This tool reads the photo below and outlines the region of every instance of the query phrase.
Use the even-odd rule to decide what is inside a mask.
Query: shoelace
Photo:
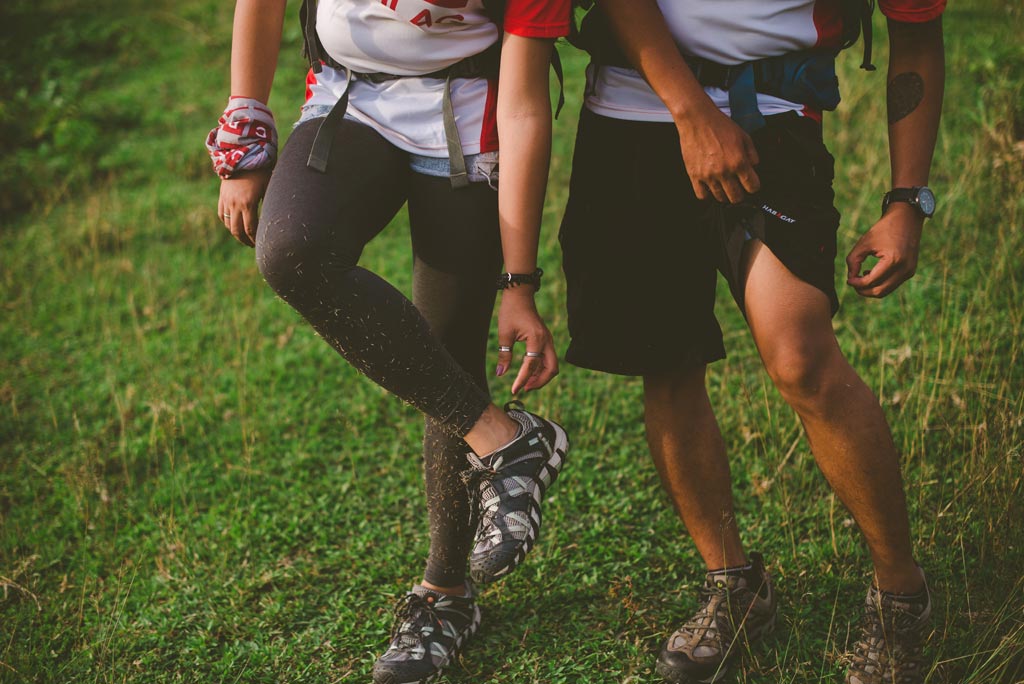
[[[697,644],[713,642],[716,635],[720,637],[720,646],[725,652],[729,649],[738,629],[742,629],[754,600],[753,592],[744,591],[745,597],[741,599],[741,591],[730,592],[727,588],[705,587],[697,589],[704,605],[702,609],[694,618],[684,624],[684,628],[699,634]],[[730,614],[730,608],[736,609],[734,614]],[[734,621],[739,623],[734,627]]]
[[[467,489],[470,503],[470,515],[469,519],[470,529],[476,533],[482,516],[482,500],[480,494],[481,485],[494,480],[498,473],[494,468],[473,465],[468,469],[461,472],[460,476]],[[491,510],[496,510],[496,505]]]
[[[399,602],[395,609],[395,616],[391,631],[391,642],[398,641],[400,647],[405,648],[418,644],[422,640],[421,627],[425,623],[424,617],[428,618],[433,625],[440,625],[440,619],[436,612],[434,602],[419,594],[409,593]]]
[[[697,644],[712,640],[716,634],[720,636],[725,640],[731,640],[729,616],[718,609],[724,604],[728,605],[729,597],[727,589],[701,587],[698,592],[703,604],[702,610],[692,619],[683,626],[695,632],[702,632]],[[728,644],[722,643],[723,648],[727,648]],[[724,620],[715,618],[724,618],[725,625],[721,624]]]
[[[480,495],[480,487],[486,482],[491,482],[499,475],[499,471],[493,467],[471,464],[470,468],[460,473],[460,477],[467,489],[470,503],[470,515],[469,520],[470,528],[476,532],[476,541],[479,541],[480,535],[479,524],[482,518],[483,507]],[[518,400],[511,400],[504,405],[503,409],[506,414],[512,410],[525,411],[525,406]],[[537,429],[533,429],[520,435],[517,439],[529,438]],[[497,504],[486,510],[489,519],[497,509]]]
[[[878,606],[866,605],[860,621],[860,626],[866,636],[855,644],[852,664],[864,670],[883,671],[886,664],[879,658],[884,654],[891,656],[895,649],[888,646],[884,621],[886,617],[885,613],[880,614]],[[900,610],[897,615],[891,617],[890,622],[894,638],[902,638],[910,643],[901,644],[903,660],[894,680],[895,684],[914,684],[919,681],[919,673],[923,651],[923,644],[913,629],[916,621],[916,617]]]

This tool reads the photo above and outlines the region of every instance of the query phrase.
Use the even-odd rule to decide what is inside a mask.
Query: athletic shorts
[[[613,373],[642,376],[712,362],[725,356],[721,330],[714,313],[717,272],[723,273],[741,310],[744,304],[739,260],[747,239],[759,238],[794,275],[823,291],[830,300],[833,314],[839,309],[835,286],[836,233],[839,222],[832,189],[833,159],[823,144],[820,123],[792,112],[766,117],[767,125],[752,136],[759,155],[760,192],[736,206],[696,198],[682,161],[675,124],[628,121],[604,117],[583,109],[577,136],[568,204],[560,231],[571,341],[565,357],[573,365]]]

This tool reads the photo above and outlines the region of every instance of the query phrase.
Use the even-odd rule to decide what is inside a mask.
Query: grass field
[[[234,243],[215,217],[217,185],[201,143],[226,100],[231,4],[209,0],[4,1],[0,14],[0,124],[5,140],[0,183],[0,682],[364,682],[387,638],[393,602],[419,577],[426,547],[417,415],[348,367],[263,285],[250,250]],[[882,400],[902,455],[916,547],[936,591],[933,683],[1012,684],[1024,681],[1024,343],[1024,46],[1024,10],[1016,0],[960,0],[946,14],[948,73],[946,104],[932,181],[941,205],[927,229],[917,276],[885,301],[864,301],[845,287],[835,326],[845,352]],[[527,399],[530,408],[559,417],[575,440],[569,466],[548,500],[543,540],[521,571],[483,594],[484,627],[446,679],[454,683],[656,683],[653,661],[661,641],[693,608],[702,565],[660,488],[644,442],[639,381],[565,368],[552,386]],[[747,658],[736,682],[841,682],[843,655],[870,576],[867,553],[855,527],[817,471],[798,422],[768,382],[742,321],[722,287],[719,308],[730,356],[710,370],[710,389],[732,460],[739,519],[748,547],[765,552],[781,595],[781,629]],[[883,74],[856,73],[857,48],[842,57],[843,106],[825,125],[836,158],[842,255],[871,223],[888,180]],[[583,61],[566,50],[568,105],[558,124],[540,263],[550,275],[538,300],[562,351],[567,341],[556,231],[565,199]],[[291,17],[272,104],[285,131],[301,102],[303,83],[297,20]],[[409,291],[411,262],[404,214],[370,247],[364,263]],[[876,62],[884,65],[884,26],[878,21]],[[507,398],[508,382],[495,380],[494,396]]]

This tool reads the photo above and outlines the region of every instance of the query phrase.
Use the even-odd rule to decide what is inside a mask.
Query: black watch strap
[[[908,188],[894,188],[884,195],[882,203],[882,215],[893,202],[905,202],[915,207],[923,217],[930,218],[933,214],[935,208],[934,197],[931,190],[926,186],[916,186]],[[922,195],[927,194],[926,202],[922,202]]]
[[[500,274],[497,279],[496,288],[502,290],[525,284],[533,285],[536,291],[540,290],[543,273],[543,269],[537,268],[534,272],[527,274],[520,274],[508,272]]]

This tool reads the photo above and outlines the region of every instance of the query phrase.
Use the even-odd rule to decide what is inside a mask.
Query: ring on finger
[[[230,214],[226,213],[225,212],[222,216],[223,219],[226,220],[230,220],[231,216]]]
[[[532,358],[541,357],[543,354],[540,352],[535,352],[527,351],[525,354],[526,357]]]
[[[501,352],[509,352],[513,351],[511,346],[506,346],[502,345],[498,347],[498,351]]]

